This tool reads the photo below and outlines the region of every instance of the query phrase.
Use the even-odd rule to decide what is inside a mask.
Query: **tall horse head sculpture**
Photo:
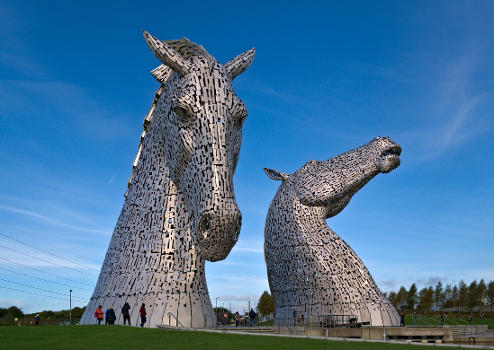
[[[233,178],[240,150],[243,123],[248,111],[233,90],[232,80],[247,69],[253,60],[255,51],[251,49],[222,65],[202,47],[186,39],[163,41],[144,31],[145,41],[162,64],[151,72],[161,84],[151,108],[144,121],[141,139],[121,214],[116,225],[95,290],[81,322],[90,324],[92,313],[97,305],[120,307],[126,302],[130,303],[133,317],[143,302],[148,309],[149,327],[163,324],[202,327],[213,326],[216,322],[209,297],[204,274],[204,260],[215,261],[225,259],[237,241],[241,225],[241,214],[235,200]],[[123,316],[117,313],[117,320]]]
[[[287,174],[271,169],[264,169],[271,179],[283,181],[268,210],[265,228],[265,254],[269,283],[275,301],[276,313],[276,323],[281,324],[294,324],[293,314],[304,315],[306,320],[312,318],[318,323],[344,323],[353,322],[368,323],[375,326],[396,326],[400,324],[399,316],[393,306],[380,291],[366,267],[349,245],[327,226],[326,219],[335,216],[345,208],[354,194],[380,173],[387,173],[399,166],[401,148],[389,138],[378,137],[367,144],[332,158],[322,161],[311,160],[293,174]]]

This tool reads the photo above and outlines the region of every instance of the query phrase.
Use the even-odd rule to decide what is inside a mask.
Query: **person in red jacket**
[[[143,327],[146,322],[146,312],[145,305],[143,302],[139,311],[140,312],[141,322],[140,326]]]
[[[100,305],[99,305],[96,310],[94,316],[97,320],[98,325],[100,325],[104,317],[104,314],[102,310],[102,306]]]

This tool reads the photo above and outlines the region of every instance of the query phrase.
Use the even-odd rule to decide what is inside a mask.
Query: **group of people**
[[[249,314],[248,313],[249,319],[249,324],[251,327],[255,326],[255,323],[256,313],[251,307]],[[234,316],[235,322],[235,327],[237,327],[240,325],[241,317],[238,311],[237,311]]]
[[[99,305],[96,309],[94,316],[97,320],[97,324],[100,325],[104,318],[106,324],[114,325],[116,319],[116,315],[112,305],[107,309],[105,313],[103,313],[102,305]],[[130,311],[131,307],[126,301],[121,310],[123,318],[123,324],[126,325],[126,324],[130,325],[131,321],[130,320]],[[141,322],[139,327],[143,327],[147,320],[146,317],[147,314],[144,302],[142,304],[139,311]]]

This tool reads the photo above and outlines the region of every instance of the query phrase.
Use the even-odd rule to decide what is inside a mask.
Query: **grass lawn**
[[[89,349],[142,350],[151,349],[155,350],[162,349],[213,349],[217,350],[228,349],[253,349],[257,350],[272,349],[351,349],[355,350],[362,349],[406,349],[415,350],[432,348],[423,346],[382,343],[350,342],[346,341],[342,342],[303,338],[295,338],[211,333],[140,328],[120,326],[105,326],[21,326],[8,326],[0,327],[0,349],[33,349],[40,350],[47,349],[54,350]]]
[[[437,325],[441,325],[440,316],[427,316],[417,315],[417,326]],[[445,313],[445,325],[469,325],[467,317],[454,317],[456,316],[449,317]],[[472,320],[472,325],[488,325],[488,329],[494,329],[494,319],[490,318],[484,318],[474,317]],[[405,324],[408,326],[412,325],[413,321],[413,317],[410,313],[405,316]]]

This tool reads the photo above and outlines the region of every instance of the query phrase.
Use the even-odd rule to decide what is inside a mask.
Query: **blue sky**
[[[390,136],[403,147],[402,165],[390,174],[379,175],[356,195],[346,209],[327,223],[356,250],[384,292],[415,282],[421,287],[441,280],[447,284],[483,278],[491,280],[494,272],[493,243],[493,179],[493,6],[491,1],[329,1],[324,4],[275,2],[177,2],[137,3],[4,1],[0,1],[0,233],[73,261],[63,260],[0,235],[0,306],[17,305],[27,312],[68,307],[66,295],[72,286],[75,306],[84,306],[94,285],[119,213],[139,140],[142,122],[159,85],[148,72],[159,64],[145,44],[141,32],[143,28],[162,39],[188,38],[202,45],[222,63],[255,45],[257,51],[253,65],[234,81],[235,90],[250,112],[244,126],[241,154],[234,180],[237,201],[244,217],[240,239],[226,261],[207,264],[206,273],[211,298],[241,311],[268,287],[262,246],[265,215],[279,184],[268,179],[261,170],[264,166],[291,173],[310,159],[324,160],[363,144],[378,136]],[[56,299],[18,291],[61,297]]]

